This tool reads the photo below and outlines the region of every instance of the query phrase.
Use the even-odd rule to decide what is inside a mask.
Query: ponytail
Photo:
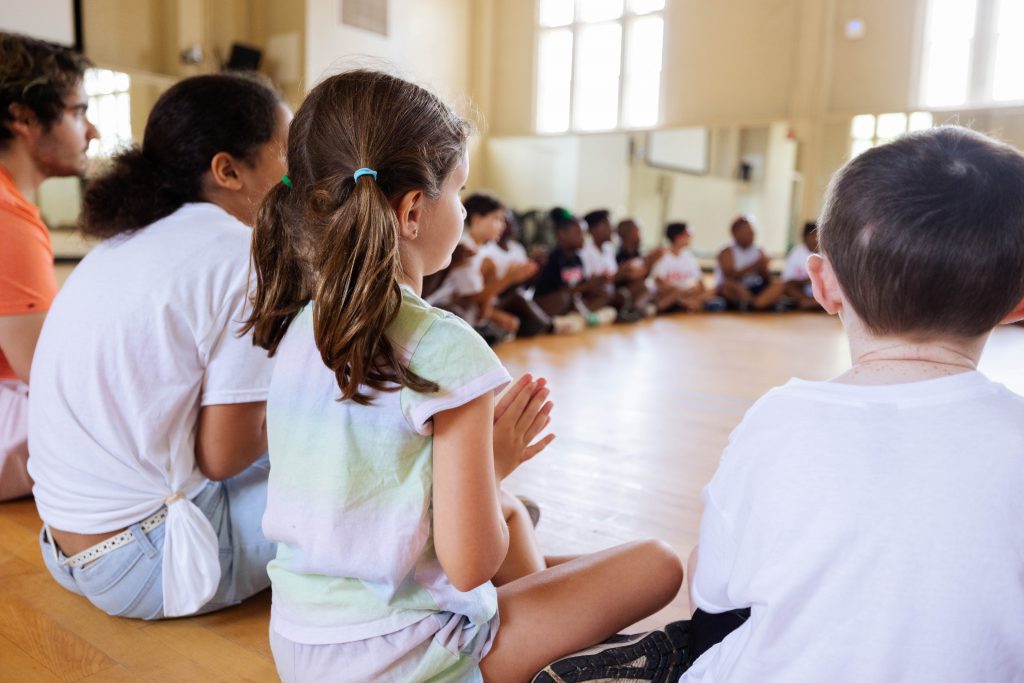
[[[463,158],[470,129],[467,122],[425,89],[384,73],[357,70],[330,77],[312,90],[296,114],[289,132],[288,165],[292,188],[279,185],[264,199],[253,234],[253,263],[257,284],[247,328],[254,331],[254,342],[274,354],[295,315],[313,301],[313,337],[325,365],[334,373],[342,399],[369,406],[373,392],[394,391],[404,387],[423,393],[436,392],[439,386],[410,370],[386,334],[402,305],[399,222],[392,204],[414,189],[433,201],[440,197],[443,183]],[[376,178],[353,179],[354,170],[369,165],[378,171]]]
[[[79,230],[85,237],[103,239],[119,234],[135,231],[171,214],[186,202],[199,196],[199,178],[166,178],[155,164],[148,160],[139,148],[133,148],[114,157],[108,170],[101,176],[93,180],[83,198],[83,204],[79,222]]]
[[[308,278],[297,252],[297,246],[286,225],[285,209],[290,189],[280,182],[269,191],[259,209],[253,231],[251,257],[256,284],[251,301],[253,308],[251,315],[244,323],[242,332],[253,331],[254,344],[268,350],[272,357],[291,322],[309,300]]]
[[[275,91],[259,78],[232,73],[195,76],[179,81],[159,97],[148,117],[141,148],[133,148],[114,157],[108,170],[91,182],[85,193],[79,227],[84,236],[103,239],[138,230],[169,215],[188,202],[203,201],[203,180],[215,155],[223,151],[246,163],[255,162],[262,146],[273,138],[281,99]]]

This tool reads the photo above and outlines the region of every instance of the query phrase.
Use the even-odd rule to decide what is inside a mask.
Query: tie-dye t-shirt
[[[395,392],[376,392],[372,406],[337,400],[340,394],[334,374],[324,365],[313,338],[311,304],[296,317],[280,345],[268,400],[267,415],[271,471],[263,526],[266,537],[279,543],[277,557],[267,566],[273,587],[272,629],[292,641],[309,644],[343,643],[393,633],[440,611],[464,615],[474,624],[486,624],[497,612],[497,594],[490,582],[466,593],[450,584],[435,554],[431,524],[432,416],[505,386],[511,378],[494,353],[462,319],[432,307],[404,286],[400,312],[386,333],[408,368],[439,385],[438,393],[420,393],[404,388]]]

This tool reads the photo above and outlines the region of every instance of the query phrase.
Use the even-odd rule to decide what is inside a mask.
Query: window
[[[925,24],[919,99],[922,106],[937,107],[998,104],[1024,101],[1024,81],[1019,77],[1024,65],[1024,0],[928,0]]]
[[[85,72],[83,82],[89,104],[87,114],[88,118],[96,127],[100,134],[100,138],[91,142],[89,149],[89,157],[108,157],[132,144],[131,115],[129,90],[131,82],[128,74],[104,69],[89,69]]]
[[[536,129],[540,132],[593,131],[620,128],[652,127],[658,123],[663,40],[665,0],[540,0],[539,20]]]
[[[888,113],[877,115],[860,115],[853,118],[851,129],[850,158],[854,157],[875,146],[886,143],[907,132],[930,128],[933,124],[932,114],[928,112],[913,112],[911,113]]]

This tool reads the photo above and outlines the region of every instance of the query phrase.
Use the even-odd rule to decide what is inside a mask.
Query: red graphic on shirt
[[[560,272],[563,283],[570,287],[574,286],[583,280],[583,268],[580,266],[572,266],[568,267],[562,268]]]

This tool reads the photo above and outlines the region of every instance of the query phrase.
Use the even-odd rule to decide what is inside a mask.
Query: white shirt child
[[[733,268],[737,271],[743,270],[757,262],[763,255],[762,249],[755,244],[745,248],[733,243],[725,247],[731,250],[733,258]],[[763,283],[763,279],[758,273],[750,273],[743,278],[742,282],[745,287],[754,287]],[[726,279],[716,258],[714,270],[715,287],[721,286]]]
[[[584,247],[577,252],[583,263],[584,272],[587,279],[599,276],[614,276],[619,268],[616,259],[616,248],[611,240],[607,240],[599,247],[595,245],[592,237],[588,233],[584,238]]]
[[[238,336],[246,304],[251,230],[214,204],[193,203],[135,233],[110,239],[93,248],[69,277],[48,314],[34,355],[29,410],[29,471],[35,481],[35,501],[43,522],[59,529],[83,534],[104,533],[127,527],[158,511],[169,500],[163,562],[164,613],[169,617],[193,613],[214,595],[220,576],[217,537],[207,517],[190,501],[208,482],[196,465],[194,447],[200,406],[264,401],[268,391],[273,366],[265,351],[253,345],[251,335]]]
[[[523,245],[518,242],[510,240],[506,244],[507,249],[504,249],[495,242],[491,241],[479,247],[479,251],[482,257],[489,259],[495,264],[495,272],[498,279],[504,278],[512,265],[529,262],[529,258]]]
[[[704,492],[705,503],[693,589],[695,606],[712,613],[750,606],[751,618],[703,655],[680,680],[687,683],[787,681],[1022,681],[1024,666],[1024,500],[1024,399],[974,371],[944,378],[900,385],[864,386],[794,380],[765,394],[732,434],[718,470]]]
[[[805,244],[801,243],[794,246],[791,250],[787,258],[785,266],[782,273],[782,280],[785,282],[802,282],[809,279],[806,264],[811,252]]]
[[[657,281],[664,281],[681,289],[688,289],[698,284],[703,276],[699,263],[689,249],[682,249],[677,255],[669,249],[661,256],[652,268],[651,277]]]

